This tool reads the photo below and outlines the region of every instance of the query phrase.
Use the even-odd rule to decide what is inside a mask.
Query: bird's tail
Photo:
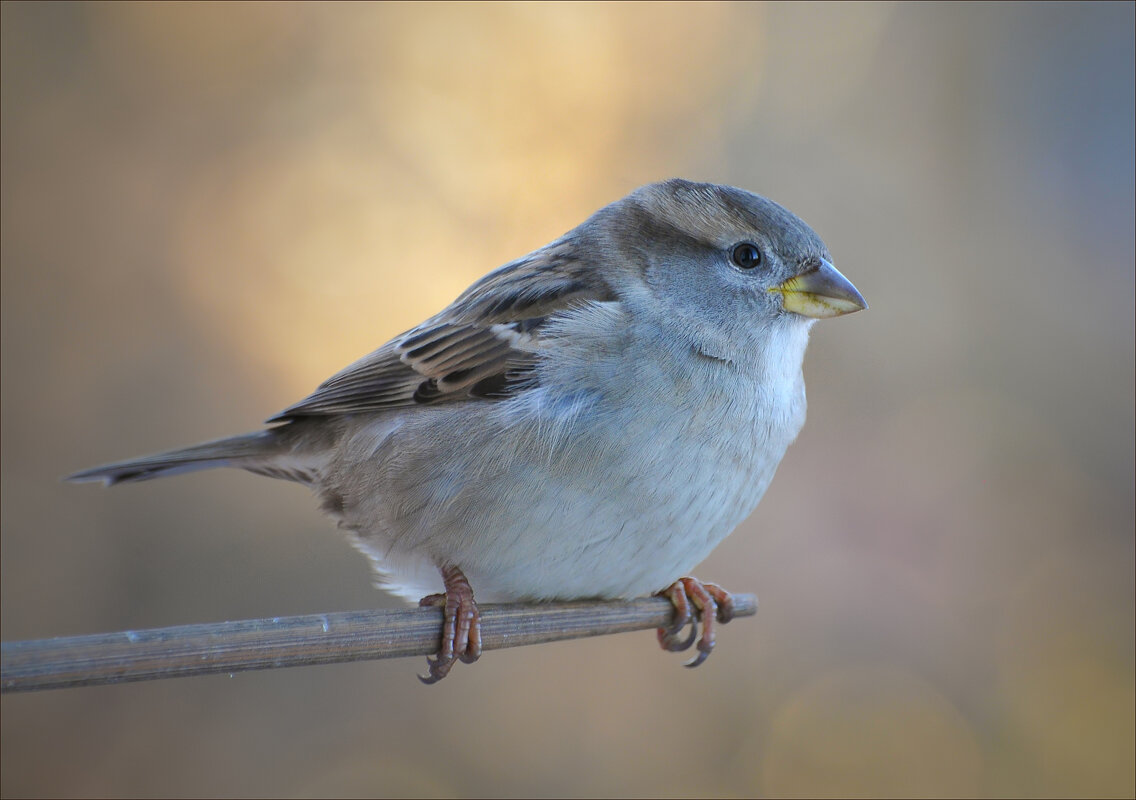
[[[64,478],[73,482],[102,481],[108,486],[120,483],[141,481],[218,467],[239,467],[261,472],[260,467],[266,467],[282,450],[281,438],[274,429],[246,434],[212,441],[180,449],[120,462],[103,465],[78,472]]]

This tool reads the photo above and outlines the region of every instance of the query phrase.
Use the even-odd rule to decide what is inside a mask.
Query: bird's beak
[[[821,259],[818,265],[767,290],[782,294],[784,309],[810,318],[825,318],[838,316],[866,309],[867,303],[855,287],[828,261]]]

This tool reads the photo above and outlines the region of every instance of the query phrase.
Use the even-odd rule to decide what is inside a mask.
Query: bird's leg
[[[716,584],[703,583],[692,577],[683,577],[659,594],[670,599],[676,610],[675,622],[671,628],[658,628],[659,643],[665,650],[674,651],[688,649],[696,634],[697,623],[692,619],[691,604],[697,609],[697,615],[702,623],[702,634],[697,643],[698,656],[684,665],[688,667],[698,666],[707,658],[714,648],[717,623],[725,624],[734,617],[734,602],[730,594]],[[692,631],[685,641],[678,641],[677,634],[690,622]]]
[[[419,605],[425,607],[443,607],[444,615],[441,647],[436,658],[427,659],[429,676],[418,676],[423,683],[434,684],[446,676],[457,659],[470,664],[481,656],[481,638],[480,615],[473,596],[473,590],[461,569],[454,565],[441,568],[446,593],[429,595],[419,600]]]

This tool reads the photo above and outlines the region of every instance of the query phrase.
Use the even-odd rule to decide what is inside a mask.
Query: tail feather
[[[218,467],[235,466],[255,466],[258,462],[279,451],[279,438],[272,429],[212,441],[188,447],[130,460],[98,466],[67,476],[65,480],[75,482],[102,481],[108,486],[120,483],[142,481]]]

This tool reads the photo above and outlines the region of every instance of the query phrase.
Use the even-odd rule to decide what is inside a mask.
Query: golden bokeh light
[[[813,225],[872,309],[816,325],[805,366],[811,415],[761,506],[695,573],[761,598],[759,615],[723,627],[714,657],[696,671],[659,652],[650,633],[497,652],[428,691],[412,678],[420,663],[400,660],[3,698],[0,795],[591,796],[1132,796],[1136,791],[1136,611],[1134,477],[1133,6],[1077,5],[638,3],[131,3],[0,3],[2,134],[2,613],[5,640],[399,604],[372,586],[366,565],[298,487],[222,471],[103,492],[58,481],[80,467],[250,429],[344,366],[440,309],[483,273],[543,245],[642,183],[677,175],[738,185],[779,200]]]

